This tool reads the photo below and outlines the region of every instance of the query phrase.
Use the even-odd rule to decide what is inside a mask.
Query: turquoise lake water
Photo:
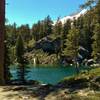
[[[73,66],[69,67],[31,67],[29,70],[28,76],[27,74],[26,78],[29,80],[35,80],[45,84],[56,84],[63,79],[68,76],[71,76],[76,74],[76,70],[75,67],[71,67]],[[12,69],[11,74],[12,72],[13,77],[16,78],[16,73],[15,69]],[[80,68],[80,70],[82,69],[84,68]]]

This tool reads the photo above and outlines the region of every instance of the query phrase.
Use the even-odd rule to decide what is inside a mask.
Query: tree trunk
[[[5,84],[4,75],[4,40],[5,26],[5,0],[0,0],[0,84]]]

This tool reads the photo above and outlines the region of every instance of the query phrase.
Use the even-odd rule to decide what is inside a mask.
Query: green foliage
[[[63,33],[65,37],[66,37],[66,36],[71,28],[71,20],[68,20],[64,23],[63,28]]]
[[[94,31],[93,41],[94,39],[94,41],[92,45],[93,49],[92,55],[93,55],[95,59],[100,59],[100,24],[98,24],[100,23],[96,24]]]
[[[21,35],[20,34],[17,40],[16,47],[16,52],[17,60],[20,64],[22,57],[23,59],[24,51],[24,43]]]
[[[37,24],[33,24],[32,29],[32,35],[35,41],[37,41],[43,38],[44,37],[48,36],[48,35],[52,34],[52,30],[53,24],[52,26],[53,23],[50,17],[51,16],[47,16],[44,20],[40,21],[39,20]]]
[[[5,40],[5,57],[4,62],[5,60],[4,68],[5,68],[4,72],[5,74],[4,75],[5,81],[7,84],[10,83],[11,75],[9,67],[11,64],[10,53],[10,49],[9,44],[7,40]]]
[[[16,47],[16,54],[18,65],[17,75],[18,77],[19,82],[21,82],[21,84],[24,84],[25,80],[25,76],[27,72],[26,68],[28,68],[26,66],[27,62],[26,58],[24,56],[24,45],[23,40],[21,36],[20,34],[17,40]]]
[[[56,35],[61,35],[62,33],[62,23],[59,18],[58,19],[55,25],[53,30]]]
[[[32,41],[31,39],[27,45],[27,47],[28,49],[33,48],[36,42],[33,38]]]
[[[62,28],[62,51],[64,49],[66,40],[67,39],[67,35],[69,31],[71,28],[71,20],[67,20],[64,24]]]
[[[80,74],[68,77],[65,77],[62,81],[62,82],[65,81],[69,81],[67,80],[72,81],[79,79],[84,79],[89,80],[96,76],[100,76],[100,68],[94,68],[84,73],[80,72]]]
[[[99,90],[100,84],[100,68],[95,68],[90,70],[89,69],[89,73],[88,71],[83,73],[80,73],[80,74],[68,77],[66,77],[61,81],[59,83],[60,85],[64,86],[67,85],[65,86],[75,87],[73,86],[77,87],[78,85],[78,88],[86,88],[90,89],[88,88],[95,90],[93,89],[98,90]]]
[[[43,31],[47,34],[46,35],[52,34],[52,25],[53,23],[50,17],[51,16],[47,16],[44,20],[44,26],[45,30]]]
[[[21,58],[20,56],[27,52],[28,54],[32,54],[34,59],[34,57],[35,53],[38,58],[38,59],[41,64],[45,62],[46,63],[53,63],[53,56],[54,58],[54,62],[58,62],[57,58],[61,55],[68,56],[70,56],[73,60],[73,58],[75,59],[79,51],[78,50],[79,46],[81,46],[87,50],[88,51],[87,55],[83,54],[84,58],[91,58],[91,55],[96,59],[100,58],[99,42],[100,38],[99,32],[100,16],[100,0],[88,0],[85,5],[82,6],[84,7],[88,7],[93,6],[85,13],[87,14],[82,15],[77,19],[74,18],[74,20],[67,20],[63,25],[62,22],[60,21],[60,17],[54,25],[50,16],[48,16],[42,20],[39,21],[33,25],[31,29],[28,24],[24,25],[22,25],[19,27],[18,28],[15,22],[13,25],[6,25],[7,40],[9,43],[9,51],[10,58],[12,63],[14,63],[16,59],[15,51],[16,51],[17,55],[17,60],[19,56],[19,60]],[[38,51],[40,50],[35,51],[36,49],[35,47],[37,43],[42,43],[42,40],[49,41],[49,39],[51,39],[50,41],[54,42],[54,47],[58,47],[59,49],[59,51],[57,51],[53,54],[49,54],[45,52],[41,51],[39,53]],[[23,42],[19,41],[19,43],[16,43],[17,38],[20,33],[23,40]],[[61,43],[57,43],[61,45],[60,46],[56,45],[57,44],[53,41],[57,40],[55,39],[59,39]],[[44,54],[44,60],[46,57],[46,61],[42,61],[40,56],[42,55],[42,58]],[[17,52],[15,49],[18,47],[19,49]],[[95,3],[95,5],[94,6],[90,5],[92,4]],[[19,44],[21,45],[19,46],[15,46],[15,45]],[[24,43],[24,47],[22,46]],[[37,54],[36,52],[38,52],[38,54],[37,56]],[[22,49],[25,48],[24,50]],[[31,52],[34,51],[33,53]],[[19,40],[21,40],[20,38]],[[60,57],[59,58],[60,60]],[[50,61],[47,61],[48,60]]]
[[[17,32],[18,30],[18,33],[22,35],[23,39],[24,42],[28,43],[31,38],[30,29],[28,24],[24,25],[20,25],[22,26],[18,27]]]
[[[49,64],[54,65],[58,64],[59,60],[61,60],[60,56],[64,54],[64,56],[66,56],[71,57],[71,58],[76,60],[78,53],[79,46],[81,46],[87,50],[88,51],[87,58],[85,55],[85,58],[90,59],[92,54],[92,56],[99,64],[100,62],[100,0],[87,0],[87,2],[83,5],[81,6],[82,10],[84,8],[91,8],[87,10],[86,14],[82,15],[77,19],[71,20],[67,20],[63,25],[59,18],[58,19],[55,25],[54,25],[52,20],[50,16],[48,16],[43,20],[36,22],[38,23],[33,24],[32,28],[30,28],[28,24],[17,27],[16,23],[12,24],[13,25],[6,23],[5,28],[6,28],[5,50],[5,66],[4,64],[5,72],[4,70],[5,75],[4,75],[6,82],[9,82],[11,76],[10,74],[9,67],[10,65],[15,63],[15,60],[18,64],[18,76],[19,80],[24,82],[25,80],[25,76],[27,73],[27,64],[29,60],[32,65],[34,61],[34,57],[36,60],[36,64],[40,64],[44,65]],[[46,53],[48,52],[43,52],[43,50],[37,50],[35,47],[35,45],[43,40],[49,41],[50,38],[52,42],[56,40],[57,39],[61,40],[61,45],[57,45],[56,43],[53,44],[56,52],[52,54]],[[75,76],[67,80],[70,80],[69,83],[73,81],[73,80],[80,79],[82,78],[83,80],[85,79],[87,80],[92,77],[96,76],[100,76],[100,69],[98,68],[99,69],[94,69],[90,71],[89,70],[89,74],[83,72],[76,77],[77,76]],[[56,48],[60,48],[57,52]],[[28,58],[28,61],[27,62],[27,59],[24,57],[26,57]]]
[[[14,25],[6,25],[6,34],[7,40],[11,43],[8,43],[12,46],[14,46],[16,44],[17,36],[18,36],[17,33],[16,23],[12,24]]]
[[[80,34],[79,30],[74,27],[70,30],[69,31],[69,32],[67,36],[66,42],[65,46],[66,44],[66,47],[64,51],[64,54],[68,56],[71,56],[72,58],[76,58],[76,57],[78,53],[79,44]]]

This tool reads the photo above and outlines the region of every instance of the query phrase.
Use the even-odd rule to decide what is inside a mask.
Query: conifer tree
[[[16,23],[14,23],[11,28],[11,34],[10,32],[11,36],[11,40],[10,40],[12,45],[14,46],[16,43],[17,36],[17,32]],[[8,34],[9,34],[9,33],[8,32]]]
[[[27,43],[29,42],[31,36],[30,33],[30,29],[28,24],[24,25],[21,25],[20,28],[19,26],[17,30],[19,34],[21,34],[23,38],[23,41]]]
[[[64,45],[66,41],[67,37],[67,35],[69,31],[71,28],[71,20],[67,20],[64,24],[62,28],[62,40],[63,50],[65,46],[66,45]]]
[[[5,39],[5,43],[4,41],[5,45],[5,57],[4,62],[5,62],[4,66],[5,70],[4,71],[5,75],[4,73],[5,83],[7,84],[11,83],[10,82],[11,77],[10,68],[9,68],[11,64],[10,53],[10,45],[8,40],[7,39],[7,34],[6,32]]]
[[[25,83],[25,77],[27,70],[26,72],[26,67],[27,61],[24,56],[24,51],[25,53],[24,47],[24,43],[21,35],[20,34],[17,40],[16,47],[16,54],[18,65],[17,76],[20,83],[21,81],[21,84]]]
[[[60,19],[59,17],[54,27],[54,34],[58,35],[62,35],[62,21],[61,23]]]
[[[98,22],[95,26],[93,38],[94,41],[92,45],[93,49],[92,55],[93,55],[96,60],[100,60],[100,24]]]
[[[80,34],[78,29],[74,28],[73,27],[70,31],[69,29],[69,32],[67,36],[66,42],[65,46],[66,45],[65,51],[64,51],[66,55],[68,55],[72,57],[73,58],[74,56],[75,58],[78,50],[79,44],[79,42]]]
[[[52,25],[53,23],[49,15],[44,19],[44,26],[46,35],[52,34]]]
[[[77,70],[78,73],[79,71],[77,67],[77,60],[79,45],[80,34],[79,30],[74,27],[70,30],[69,31],[69,32],[67,36],[66,43],[65,42],[66,48],[63,50],[65,51],[63,51],[66,56],[69,56],[74,60],[75,66]]]

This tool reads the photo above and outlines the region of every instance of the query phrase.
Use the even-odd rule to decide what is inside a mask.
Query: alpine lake
[[[28,65],[29,68],[26,70],[28,70],[28,74],[24,77],[28,80],[35,80],[41,83],[42,84],[50,84],[55,85],[66,77],[72,76],[77,74],[76,68],[73,66],[65,66],[67,67],[61,66],[55,66],[57,67],[53,66],[55,67],[51,66],[36,66]],[[10,68],[10,71],[12,75],[12,79],[17,79],[17,73],[16,75],[17,69],[16,71],[16,66],[13,67],[12,65]],[[82,71],[87,69],[87,67],[81,66],[80,65],[79,70]]]

